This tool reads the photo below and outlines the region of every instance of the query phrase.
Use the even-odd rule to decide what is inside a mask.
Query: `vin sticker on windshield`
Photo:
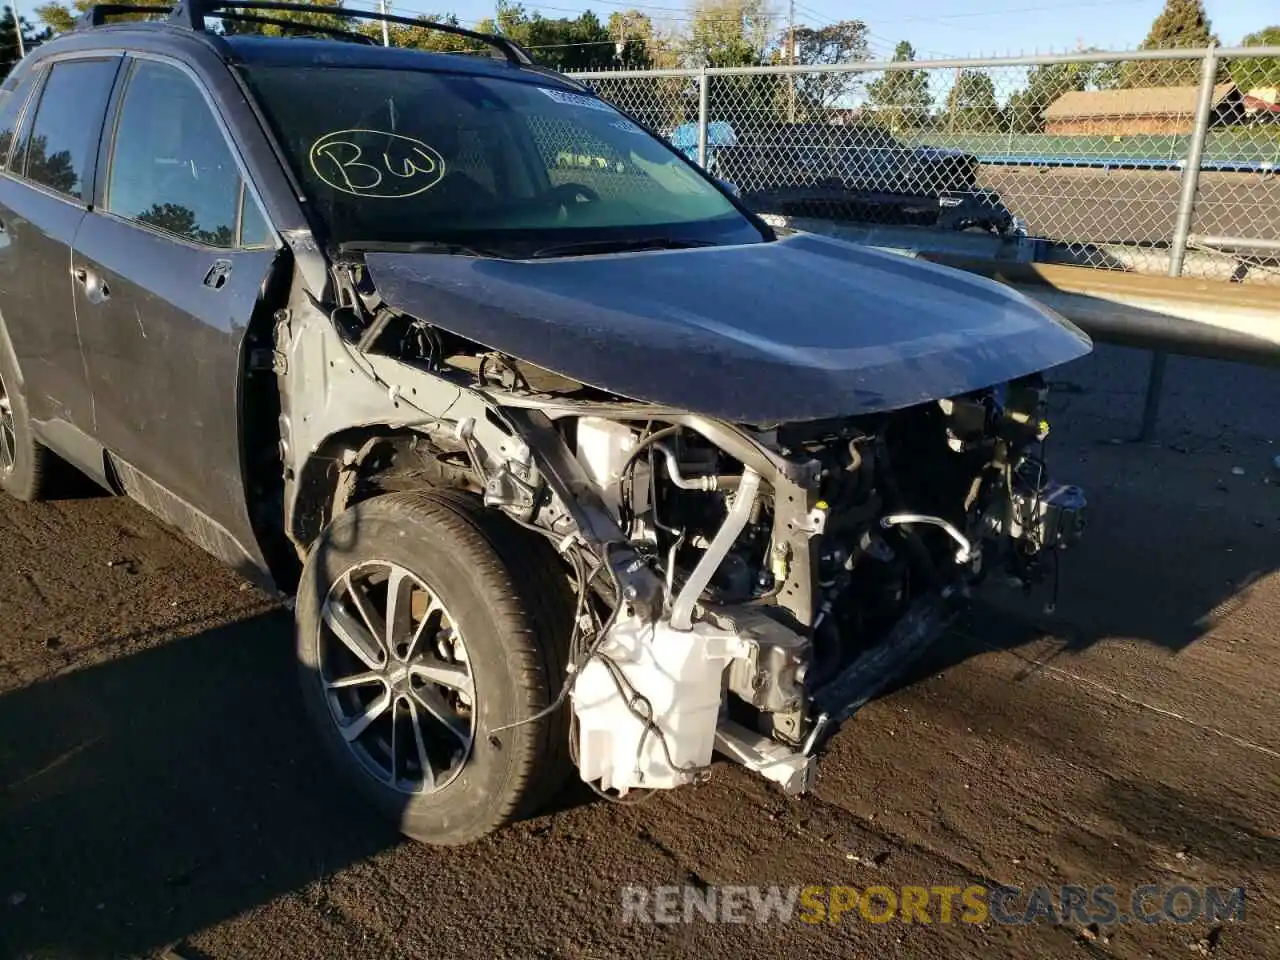
[[[546,96],[560,103],[606,112],[614,112],[612,107],[593,97],[562,90],[539,87],[538,89]]]

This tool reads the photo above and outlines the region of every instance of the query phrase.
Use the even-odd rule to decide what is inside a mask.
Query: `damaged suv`
[[[1045,369],[1086,354],[1089,339],[1046,308],[986,279],[812,235],[778,236],[678,152],[575,82],[537,67],[509,40],[438,26],[489,48],[491,57],[383,49],[354,39],[249,36],[233,31],[306,6],[247,1],[183,4],[155,22],[103,23],[122,7],[92,8],[79,28],[25,58],[0,89],[0,482],[23,500],[41,495],[55,457],[136,501],[248,576],[296,599],[296,642],[304,706],[337,770],[408,835],[433,843],[465,843],[539,807],[573,772],[609,798],[699,781],[718,752],[794,792],[807,788],[822,740],[941,630],[984,574],[1034,583],[1082,529],[1080,490],[1050,481],[1043,458]]]

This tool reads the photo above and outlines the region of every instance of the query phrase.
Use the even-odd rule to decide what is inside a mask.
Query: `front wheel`
[[[343,775],[406,835],[429,844],[454,845],[473,841],[514,819],[531,814],[563,784],[569,769],[566,712],[500,731],[505,725],[537,715],[552,702],[565,678],[565,656],[572,615],[565,578],[550,546],[462,493],[389,494],[365,501],[338,516],[315,544],[305,567],[296,605],[297,651],[304,702],[326,749]]]
[[[50,454],[34,437],[16,370],[9,361],[2,343],[0,341],[0,488],[19,500],[32,501],[41,499],[45,489],[45,477]]]

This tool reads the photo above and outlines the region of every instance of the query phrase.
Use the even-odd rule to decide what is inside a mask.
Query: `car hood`
[[[887,411],[984,387],[1081,357],[1092,348],[1088,336],[1046,307],[993,281],[909,258],[811,235],[798,234],[773,242],[672,251],[656,251],[523,261],[415,253],[367,253],[366,264],[380,295],[389,305],[458,335],[591,386],[643,401],[737,422],[765,424]]]

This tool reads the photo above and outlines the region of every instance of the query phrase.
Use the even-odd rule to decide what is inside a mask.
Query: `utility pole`
[[[20,16],[16,4],[16,0],[10,0],[10,9],[13,17],[16,40],[20,60],[25,57],[25,47],[21,24]]]
[[[790,0],[789,4],[788,25],[788,64],[794,67],[796,60],[795,37],[795,0]],[[796,93],[795,76],[792,72],[788,75],[789,87],[789,121],[794,123],[796,110]]]
[[[959,104],[960,85],[962,74],[961,68],[957,67],[954,74],[953,87],[949,99],[949,132],[955,134],[956,115]]]
[[[381,20],[382,44],[385,48],[390,46],[389,39],[389,25],[387,19]],[[379,10],[383,17],[388,16],[388,5],[387,0],[379,0]]]
[[[618,17],[619,35],[615,43],[615,59],[621,63],[623,62],[626,49],[627,37],[629,22],[628,15],[625,12]]]

